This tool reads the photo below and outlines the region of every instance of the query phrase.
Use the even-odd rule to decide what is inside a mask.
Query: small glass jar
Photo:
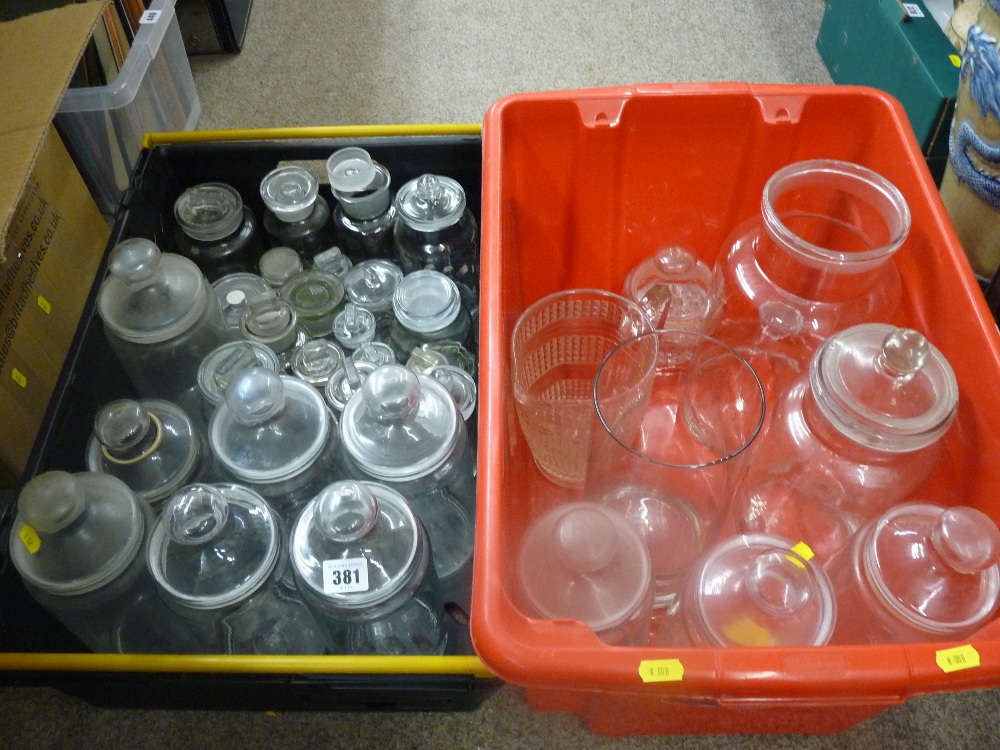
[[[328,654],[330,641],[298,593],[288,564],[286,527],[261,497],[247,488],[230,484],[194,484],[183,489],[168,500],[150,538],[145,559],[163,600],[196,627],[209,628],[216,634],[215,653],[249,655]]]
[[[203,398],[202,414],[206,427],[215,409],[224,401],[226,388],[233,378],[239,373],[251,367],[260,367],[279,374],[283,369],[278,357],[270,347],[255,341],[243,340],[226,343],[215,350],[203,360],[198,373],[198,382]]]
[[[398,286],[393,298],[393,309],[395,318],[390,331],[390,340],[400,361],[405,362],[412,350],[422,344],[451,341],[464,346],[468,344],[471,327],[471,319],[468,312],[462,304],[458,288],[454,281],[440,272],[429,270],[421,270],[408,274]]]
[[[351,354],[351,358],[355,363],[368,362],[378,366],[397,363],[395,354],[391,346],[383,342],[377,341],[371,341],[362,344],[355,349]]]
[[[299,325],[312,337],[321,337],[330,335],[333,331],[334,317],[341,307],[345,294],[345,288],[343,282],[333,274],[315,269],[311,269],[296,274],[288,279],[278,290],[279,296],[289,302],[295,309]]]
[[[236,481],[259,493],[289,523],[319,489],[337,478],[336,453],[339,440],[336,421],[315,388],[299,379],[270,372],[261,368],[249,368],[237,374],[227,387],[225,402],[216,409],[209,426],[209,442],[222,468]]]
[[[356,392],[360,390],[367,377],[378,368],[377,364],[367,361],[356,362],[351,358],[346,358],[342,367],[333,373],[324,388],[324,398],[326,403],[335,415],[340,415],[346,405]]]
[[[211,282],[224,275],[256,267],[265,247],[258,228],[257,220],[250,208],[244,204],[240,195],[232,186],[223,183],[209,182],[188,188],[175,200],[174,213],[178,226],[174,237],[179,253],[195,261]]]
[[[308,170],[297,166],[286,166],[274,169],[265,176],[260,185],[260,193],[266,207],[263,217],[264,228],[273,246],[286,246],[297,252],[302,260],[308,262],[317,254],[334,244],[334,234],[329,206],[322,196],[318,196],[318,181]]]
[[[289,247],[279,246],[266,251],[261,257],[259,265],[261,275],[267,283],[269,287],[278,288],[291,278],[303,270],[303,264],[301,258],[296,251]]]
[[[170,402],[158,400],[133,400],[121,399],[109,403],[98,412],[87,448],[87,466],[90,471],[107,473],[120,479],[143,501],[157,508],[160,503],[184,485],[198,481],[211,481],[213,460],[206,439],[183,410]]]
[[[377,330],[376,320],[373,313],[349,301],[346,306],[335,317],[333,327],[333,335],[344,349],[352,352],[360,346],[372,342],[376,336]]]
[[[326,339],[313,339],[304,344],[296,350],[291,362],[291,370],[292,374],[313,386],[322,392],[332,375],[343,367],[345,356],[344,351],[335,343]]]
[[[387,260],[377,259],[357,263],[344,278],[346,298],[351,302],[369,311],[375,315],[377,327],[377,337],[381,340],[387,340],[394,317],[392,305],[395,292],[404,277],[402,270],[394,263]]]
[[[386,486],[369,482],[341,481],[324,488],[303,510],[292,530],[290,550],[292,565],[300,592],[317,615],[327,626],[335,653],[363,655],[443,655],[447,643],[442,602],[426,532],[404,497]]]
[[[337,151],[327,160],[327,171],[333,194],[337,201],[333,220],[339,245],[346,254],[357,262],[377,258],[390,259],[395,257],[394,226],[396,215],[388,170],[382,165],[373,161],[363,148],[349,147]]]
[[[990,517],[971,507],[946,508],[927,503],[907,503],[896,506],[861,529],[849,545],[826,564],[841,610],[850,614],[839,619],[831,642],[837,644],[895,644],[966,639],[993,617],[1000,601],[1000,531]]]
[[[631,270],[625,280],[622,296],[634,301],[641,307],[655,329],[669,328],[706,333],[714,324],[722,301],[710,267],[701,262],[689,251],[681,247],[668,246],[658,250]]]
[[[247,300],[254,296],[268,292],[271,288],[267,281],[257,274],[246,272],[239,272],[226,275],[216,280],[212,285],[223,309],[227,325],[233,331],[238,333],[240,329],[240,320],[247,306]]]
[[[297,314],[293,306],[287,301],[278,297],[271,291],[247,300],[247,305],[240,323],[240,331],[244,339],[262,344],[270,348],[278,357],[282,370],[288,370],[295,350],[308,340],[308,334],[298,326]]]
[[[880,323],[855,326],[829,338],[814,354],[809,369],[779,399],[770,422],[746,463],[746,473],[738,481],[731,507],[732,532],[739,533],[768,533],[805,542],[824,564],[849,540],[858,527],[918,490],[932,472],[940,455],[941,439],[957,417],[958,387],[953,371],[941,353],[921,333]]]
[[[159,398],[179,402],[188,390],[196,393],[197,371],[202,359],[218,346],[234,338],[226,323],[218,298],[206,278],[192,261],[179,255],[161,252],[152,241],[137,238],[123,241],[114,247],[109,256],[109,275],[102,284],[98,295],[97,306],[110,344],[140,396],[144,398]]]
[[[373,371],[344,407],[340,425],[341,433],[340,460],[344,476],[377,481],[392,487],[405,496],[427,529],[445,600],[455,602],[467,609],[470,595],[476,494],[475,463],[464,422],[450,393],[436,381],[416,374],[400,365],[386,365]]]
[[[442,272],[467,289],[474,297],[478,297],[479,279],[479,244],[477,223],[466,203],[466,193],[457,181],[448,177],[430,174],[425,174],[402,185],[396,196],[395,203],[397,215],[394,234],[400,267],[406,273],[424,269],[432,269]]]
[[[87,647],[96,652],[127,653],[202,653],[211,645],[207,632],[192,628],[161,601],[146,566],[143,551],[153,527],[154,512],[120,480],[108,474],[88,472],[73,474],[54,470],[38,475],[26,484],[18,497],[17,515],[11,528],[8,552],[30,595],[69,629]]]

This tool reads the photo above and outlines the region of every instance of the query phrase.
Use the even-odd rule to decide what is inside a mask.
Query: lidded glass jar
[[[97,305],[109,343],[141,397],[174,400],[186,391],[195,387],[198,367],[207,354],[233,337],[226,323],[218,298],[206,278],[192,261],[179,255],[160,252],[159,248],[149,240],[136,238],[121,242],[111,252],[109,258],[109,275],[102,284],[98,296]]]
[[[479,243],[477,222],[467,205],[465,191],[457,181],[448,177],[430,174],[425,174],[402,185],[396,196],[395,204],[398,217],[395,226],[395,243],[401,269],[406,273],[422,269],[434,269],[447,275],[466,288],[473,298],[478,297],[479,281]]]
[[[324,486],[336,478],[335,458],[338,441],[337,425],[317,389],[304,381],[258,368],[249,368],[236,375],[226,389],[225,401],[216,409],[209,426],[209,442],[222,468],[238,482],[262,495],[276,512],[288,522]]]
[[[284,246],[276,246],[265,252],[261,257],[259,265],[261,276],[267,283],[269,287],[278,288],[295,275],[302,272],[304,267],[300,256],[294,249]]]
[[[940,454],[940,441],[957,416],[958,388],[954,372],[939,350],[917,331],[880,324],[857,325],[829,338],[813,355],[808,373],[799,377],[778,401],[772,420],[763,434],[734,495],[731,515],[737,532],[773,533],[805,542],[823,563],[842,547],[860,526],[920,488],[933,470]]]
[[[343,281],[353,266],[353,262],[349,257],[342,253],[339,247],[334,246],[316,255],[313,259],[313,267],[322,270],[332,273]]]
[[[264,228],[273,246],[286,246],[296,251],[302,259],[307,261],[334,243],[334,234],[330,219],[330,209],[324,198],[318,195],[319,181],[306,169],[295,165],[275,168],[263,178],[260,185],[260,193],[266,207],[263,217]]]
[[[291,363],[291,372],[297,377],[322,391],[332,375],[342,368],[345,357],[343,350],[335,343],[326,339],[313,339],[304,344],[296,350]]]
[[[626,277],[622,295],[638,303],[655,329],[666,328],[707,332],[715,322],[721,303],[711,269],[695,257],[690,251],[678,246],[668,246],[660,249],[633,268]]]
[[[442,603],[428,539],[422,525],[402,495],[379,483],[343,481],[326,486],[304,509],[292,529],[290,555],[298,587],[308,604],[327,626],[335,653],[367,655],[441,655],[447,643]]]
[[[924,503],[910,503],[894,507],[859,531],[851,543],[826,565],[841,608],[851,614],[839,620],[831,642],[839,644],[905,643],[967,639],[995,614],[1000,598],[1000,532],[991,518],[971,507],[946,508]]]
[[[374,313],[349,301],[345,306],[334,318],[333,331],[334,336],[344,349],[352,352],[361,346],[372,342],[377,334],[377,323]]]
[[[351,352],[351,358],[356,364],[362,362],[368,362],[378,366],[396,363],[396,357],[392,347],[384,342],[378,341],[372,341],[363,343]]]
[[[283,370],[290,367],[291,360],[297,347],[301,346],[308,338],[307,333],[298,326],[298,318],[295,308],[286,300],[280,298],[271,291],[247,300],[247,306],[240,323],[240,332],[245,340],[253,341],[269,347],[278,357]]]
[[[393,297],[398,286],[404,278],[402,270],[394,263],[387,260],[376,259],[357,263],[344,278],[346,296],[349,301],[373,313],[380,331],[383,330],[387,333],[394,318],[393,311]]]
[[[533,615],[548,619],[572,619],[584,622],[605,644],[625,646],[644,646],[648,643],[653,603],[652,566],[645,540],[623,516],[596,503],[573,502],[558,506],[533,521],[521,540],[517,561],[517,577],[520,591]]]
[[[175,236],[175,242],[180,253],[194,261],[212,281],[227,274],[256,267],[265,247],[259,232],[256,218],[250,208],[244,204],[238,191],[230,185],[210,181],[188,188],[175,200],[174,213],[178,226]]]
[[[270,347],[255,341],[244,340],[231,342],[221,346],[212,352],[203,360],[198,373],[198,382],[203,398],[202,414],[207,424],[217,406],[224,401],[226,388],[231,380],[239,373],[251,367],[260,367],[279,374],[283,368],[277,356]]]
[[[120,480],[108,474],[88,472],[73,474],[55,470],[34,477],[21,491],[9,542],[10,557],[30,594],[93,651],[127,653],[200,653],[208,643],[166,607],[157,595],[142,554],[153,525],[153,513],[148,503],[143,502]]]
[[[240,328],[240,320],[247,306],[247,302],[250,298],[270,291],[271,287],[265,279],[257,274],[246,272],[230,273],[216,280],[212,285],[223,309],[224,314],[228,327],[238,335]]]
[[[322,654],[329,651],[328,639],[297,592],[288,564],[285,527],[260,495],[238,485],[194,484],[184,488],[167,502],[151,536],[147,550],[147,564],[162,596],[176,612],[214,633],[216,654]]]
[[[745,319],[756,325],[760,305],[769,302],[783,303],[801,314],[801,332],[811,349],[839,330],[862,323],[891,319],[901,297],[901,282],[892,257],[907,238],[911,223],[910,211],[900,191],[886,179],[867,168],[849,162],[822,159],[794,163],[777,171],[767,182],[762,195],[761,216],[736,229],[714,270],[725,298],[721,320]],[[739,347],[743,341],[727,340],[732,345]]]
[[[347,477],[377,481],[390,486],[405,496],[426,527],[445,600],[467,605],[470,592],[473,548],[476,487],[474,460],[464,422],[450,393],[436,381],[416,374],[400,365],[386,365],[373,371],[347,403],[342,413],[340,457]]]
[[[356,261],[378,258],[388,259],[396,256],[393,236],[396,213],[390,188],[390,174],[384,166],[372,160],[367,151],[356,147],[347,147],[334,152],[327,161],[327,173],[337,204],[334,210],[334,224],[339,245],[345,253]]]
[[[322,337],[333,333],[333,321],[345,295],[344,283],[336,275],[317,269],[310,269],[296,274],[288,279],[280,288],[278,292],[280,297],[288,301],[295,309],[299,325],[312,337]]]
[[[333,373],[324,388],[324,398],[326,403],[335,414],[339,415],[356,392],[360,390],[366,378],[380,366],[376,363],[368,361],[356,361],[353,357],[345,359],[342,366]]]
[[[211,478],[212,457],[205,438],[195,427],[190,417],[181,409],[171,402],[149,399],[140,401],[121,399],[108,404],[96,414],[94,429],[87,446],[87,466],[90,471],[109,474],[123,481],[142,501],[154,505],[168,497],[185,484]]]
[[[780,537],[765,535],[746,535],[729,538],[709,550],[695,566],[687,580],[679,612],[664,622],[664,630],[653,639],[658,645],[678,647],[710,647],[821,646],[829,643],[837,618],[837,608],[831,583],[824,569],[805,548]]]
[[[471,328],[471,319],[467,310],[462,304],[458,287],[454,281],[440,272],[432,270],[419,270],[406,275],[396,289],[393,299],[393,309],[395,317],[390,333],[390,339],[400,361],[405,361],[414,348],[422,344],[443,341],[452,341],[461,345],[467,345]]]

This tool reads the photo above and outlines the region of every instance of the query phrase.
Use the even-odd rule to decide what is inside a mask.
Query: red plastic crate
[[[713,265],[731,229],[759,212],[763,184],[780,167],[803,159],[834,158],[863,164],[891,180],[907,199],[914,218],[910,237],[895,257],[906,290],[895,323],[920,329],[945,354],[956,372],[961,394],[958,420],[945,439],[945,456],[921,498],[944,504],[971,504],[1000,522],[1000,431],[991,425],[1000,413],[1000,336],[948,218],[901,106],[885,93],[858,87],[721,84],[682,84],[519,95],[497,101],[484,122],[479,490],[472,630],[477,654],[500,678],[524,687],[535,708],[577,712],[597,732],[612,735],[739,732],[824,733],[843,730],[916,694],[1000,685],[1000,625],[992,623],[968,642],[979,655],[979,666],[946,672],[940,652],[966,643],[804,648],[661,649],[608,647],[579,622],[535,620],[516,606],[514,563],[520,538],[532,517],[572,495],[546,482],[534,466],[515,417],[509,371],[509,348],[513,325],[527,305],[555,290],[592,286],[620,292],[626,271],[667,241],[681,243]],[[642,681],[640,666],[649,677],[650,661],[660,662],[662,681]]]

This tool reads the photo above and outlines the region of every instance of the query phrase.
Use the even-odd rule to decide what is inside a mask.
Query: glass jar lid
[[[819,646],[828,643],[835,623],[836,607],[831,584],[822,566],[811,556],[802,556],[792,543],[782,538],[768,535],[745,535],[730,538],[713,548],[697,566],[690,579],[688,597],[692,604],[689,614],[712,646]]]
[[[402,221],[417,231],[426,232],[440,231],[457,223],[463,216],[466,206],[465,191],[457,181],[448,177],[430,174],[425,174],[404,184],[398,192],[395,201],[395,207]]]
[[[291,368],[294,374],[304,381],[314,386],[322,388],[336,371],[342,368],[345,357],[343,350],[335,343],[326,339],[312,339],[296,349],[291,361]]]
[[[323,450],[332,430],[330,414],[316,389],[299,379],[252,367],[237,374],[227,387],[224,401],[214,412],[209,425],[209,441],[215,455],[234,476],[249,482],[274,482],[295,476],[310,465]]]
[[[214,241],[222,239],[236,232],[243,222],[243,201],[237,190],[231,186],[223,183],[209,182],[190,187],[177,198],[174,205],[175,218],[185,234],[197,241]]]
[[[260,194],[267,208],[280,220],[287,223],[293,223],[307,219],[312,212],[318,193],[318,180],[306,169],[296,166],[287,166],[274,169],[265,176],[260,185]]]
[[[393,299],[393,311],[398,321],[409,330],[419,333],[431,333],[442,330],[455,321],[461,311],[461,299],[458,288],[454,281],[439,271],[426,269],[410,272],[397,287]]]
[[[342,311],[335,316],[333,324],[333,333],[337,340],[345,349],[353,350],[360,346],[373,340],[376,333],[376,322],[374,314],[370,311],[353,303],[349,302]]]
[[[377,314],[392,309],[394,293],[404,277],[402,270],[393,262],[381,259],[372,259],[356,264],[345,277],[344,282],[347,298],[356,304]]]
[[[652,567],[645,541],[625,517],[601,505],[582,502],[574,502],[559,506],[536,520],[523,536],[518,555],[518,580],[528,602],[539,616],[550,619],[578,619],[597,633],[619,626],[633,616],[649,598],[652,581]]]
[[[410,506],[400,494],[385,486],[370,482],[340,481],[328,486],[304,508],[296,522],[291,535],[290,556],[300,582],[325,601],[345,610],[354,610],[380,605],[404,589],[419,573],[419,546],[423,532]]]
[[[271,287],[266,280],[257,274],[246,272],[236,272],[221,277],[211,284],[222,307],[227,324],[230,329],[238,330],[242,315],[247,306],[247,300],[251,297],[268,292]]]
[[[145,533],[145,516],[140,504],[131,490],[120,480],[108,474],[89,472],[73,474],[60,471],[52,471],[38,475],[25,485],[18,496],[17,515],[12,526],[9,547],[12,562],[25,581],[40,590],[58,596],[75,596],[93,591],[111,582],[127,568],[141,551]]]
[[[261,587],[277,564],[281,538],[280,527],[271,509],[257,493],[241,486],[196,484],[184,488],[167,502],[152,532],[147,552],[148,566],[161,591],[172,601],[194,609],[207,610],[235,605],[249,597]]]
[[[102,284],[98,296],[98,310],[104,324],[120,338],[139,344],[162,343],[190,329],[201,317],[209,300],[209,285],[195,263],[180,255],[161,252],[153,242],[139,237],[121,242],[113,248],[109,256],[109,274]]]
[[[1000,590],[1000,534],[995,523],[983,513],[970,507],[945,508],[927,504],[903,504],[892,509],[876,522],[864,549],[864,569],[871,584],[888,609],[913,628],[944,637],[959,637],[978,628],[996,612]]]
[[[326,402],[333,411],[339,414],[344,408],[354,394],[359,391],[369,375],[377,369],[378,365],[372,362],[366,361],[357,362],[352,358],[345,358],[343,366],[333,373],[324,388],[324,397]]]
[[[934,443],[947,431],[957,415],[958,387],[953,370],[940,351],[919,332],[883,324],[865,324],[849,328],[828,338],[814,355],[810,368],[810,382],[815,399],[826,418],[841,432],[853,441],[879,451],[898,453],[914,451]]]
[[[386,365],[375,370],[364,382],[360,390],[345,406],[341,423],[341,436],[345,449],[367,474],[384,481],[403,481],[420,478],[435,471],[451,456],[460,439],[459,427],[461,423],[457,407],[449,393],[436,381],[416,374],[401,365]]]
[[[267,251],[260,257],[259,266],[261,275],[271,287],[279,287],[289,279],[303,270],[302,260],[294,249],[283,246],[278,246]]]
[[[430,368],[426,373],[429,377],[438,382],[450,393],[457,406],[464,420],[468,421],[474,413],[478,399],[477,383],[474,377],[462,368],[452,365],[438,365]]]
[[[356,364],[362,362],[368,362],[374,364],[376,367],[396,363],[397,361],[394,351],[390,345],[381,341],[369,341],[361,344],[351,353],[351,358]]]
[[[339,247],[332,247],[314,256],[313,261],[314,267],[333,274],[344,281],[347,274],[353,266],[353,261],[341,251]]]
[[[262,343],[270,347],[276,353],[284,352],[295,344],[297,336],[297,314],[293,306],[287,301],[278,297],[273,290],[249,299],[240,322],[241,332],[244,338]]]
[[[256,341],[245,340],[225,343],[208,354],[200,364],[197,378],[200,389],[206,401],[216,406],[224,401],[227,386],[236,375],[246,369],[253,367],[260,367],[275,373],[280,372],[281,366],[278,357],[271,348]]]
[[[344,298],[345,290],[343,282],[336,275],[317,269],[312,269],[298,273],[287,280],[279,289],[279,296],[288,301],[295,309],[299,320],[305,327],[309,321],[327,321],[320,327],[324,330],[311,330],[312,334],[318,336],[326,335],[332,332],[333,313]]]
[[[121,399],[108,404],[96,414],[94,429],[87,446],[87,464],[90,471],[103,472],[119,478],[144,502],[154,503],[167,497],[188,481],[198,467],[203,455],[202,443],[188,415],[173,403],[150,399],[140,401]]]
[[[328,179],[333,190],[345,193],[352,193],[368,189],[375,177],[377,171],[369,153],[365,149],[358,147],[347,147],[335,151],[327,160],[326,166]]]

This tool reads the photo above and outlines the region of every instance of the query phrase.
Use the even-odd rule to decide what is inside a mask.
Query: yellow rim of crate
[[[303,127],[188,131],[153,133],[145,133],[142,147],[147,148],[165,144],[250,140],[319,139],[418,136],[477,135],[481,134],[481,125],[476,123],[460,124],[425,124]]]

